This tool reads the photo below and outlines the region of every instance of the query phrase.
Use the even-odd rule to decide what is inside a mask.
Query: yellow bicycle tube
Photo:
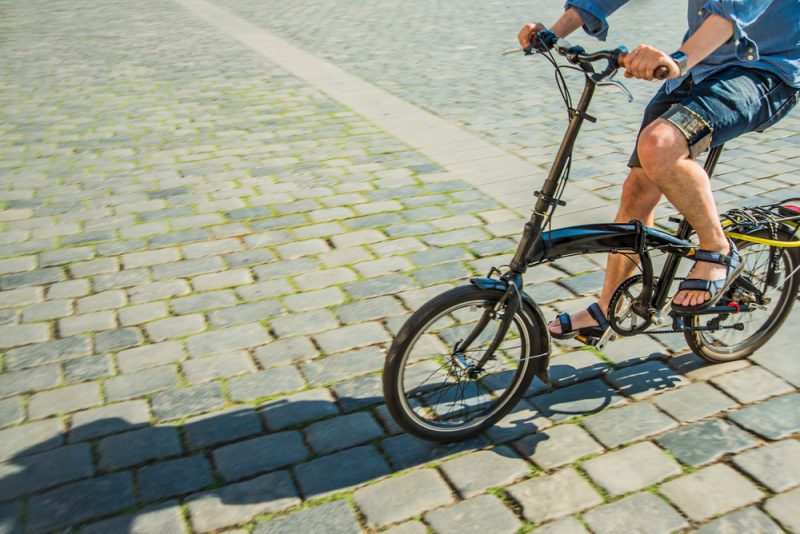
[[[724,231],[725,235],[730,238],[733,239],[784,248],[796,248],[800,247],[800,240],[782,241],[756,237],[744,234],[734,232]],[[796,228],[799,224],[794,221],[783,221],[782,224],[787,224]],[[723,228],[732,225],[731,221],[727,220],[722,223]]]

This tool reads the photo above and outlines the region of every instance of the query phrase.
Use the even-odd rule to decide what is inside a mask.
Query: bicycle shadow
[[[555,363],[551,368],[559,386],[549,390],[531,388],[536,394],[522,399],[511,413],[482,435],[467,441],[443,445],[418,439],[400,431],[388,417],[378,390],[333,402],[325,400],[273,401],[259,407],[244,406],[177,424],[157,423],[125,416],[103,417],[65,430],[41,435],[35,441],[0,443],[0,525],[10,532],[43,532],[86,524],[85,533],[139,531],[143,526],[141,513],[150,514],[148,529],[169,530],[172,521],[179,521],[178,506],[185,504],[192,521],[199,530],[216,530],[240,524],[264,513],[279,512],[303,502],[344,491],[408,468],[420,467],[458,453],[487,449],[491,453],[519,460],[521,455],[507,445],[536,433],[535,439],[527,439],[523,456],[532,456],[538,444],[551,438],[546,427],[577,415],[585,415],[624,402],[624,397],[599,377],[572,384],[572,378],[586,375],[586,369]],[[627,396],[672,386],[673,379],[662,362],[648,362],[658,365],[649,369],[634,365],[630,383],[619,386]],[[22,500],[28,500],[24,526],[21,519]]]

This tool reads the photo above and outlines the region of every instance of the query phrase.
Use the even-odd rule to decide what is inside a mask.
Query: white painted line
[[[404,100],[340,68],[297,47],[283,39],[206,0],[175,0],[192,13],[252,49],[271,62],[369,120],[388,133],[441,165],[456,178],[466,181],[492,199],[527,216],[534,203],[532,192],[543,181],[545,173],[541,168],[491,143],[455,124]]]

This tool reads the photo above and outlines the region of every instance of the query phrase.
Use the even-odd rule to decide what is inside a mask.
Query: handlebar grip
[[[668,66],[662,65],[653,70],[653,78],[660,80],[665,80],[668,78],[670,71]],[[620,53],[617,57],[617,66],[620,68],[625,68],[625,60],[627,56],[627,53]]]

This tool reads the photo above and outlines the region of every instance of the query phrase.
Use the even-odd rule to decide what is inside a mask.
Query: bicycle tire
[[[480,417],[462,424],[449,420],[435,421],[424,417],[411,406],[411,397],[415,395],[414,402],[419,402],[417,408],[431,413],[434,420],[437,416],[437,407],[423,406],[419,399],[434,396],[422,393],[422,384],[417,392],[406,392],[406,370],[413,377],[412,367],[418,360],[412,361],[410,357],[418,345],[430,344],[430,338],[420,343],[430,328],[432,332],[439,320],[452,321],[453,314],[470,306],[493,307],[504,294],[500,291],[480,288],[473,286],[461,286],[445,292],[426,303],[411,316],[402,327],[390,349],[384,366],[383,383],[385,401],[390,413],[400,427],[418,438],[444,443],[463,440],[479,434],[493,425],[513,409],[528,388],[539,366],[530,356],[547,353],[549,339],[541,321],[537,320],[534,313],[523,302],[516,312],[509,330],[519,332],[519,363],[506,389],[496,397],[492,397],[493,391],[489,388],[487,396],[492,400],[487,408],[478,410]],[[441,368],[450,365],[446,370],[448,379],[455,366],[452,352],[437,353],[438,362],[445,361]],[[475,390],[485,389],[487,384],[475,379]],[[514,358],[502,356],[510,365],[514,364]],[[442,341],[442,350],[451,351],[449,347]],[[505,350],[501,347],[498,351],[505,355]],[[437,338],[438,342],[443,334],[439,333]]]
[[[753,333],[736,344],[726,345],[718,339],[712,340],[708,332],[684,332],[685,338],[693,353],[712,363],[722,363],[744,358],[752,354],[773,337],[785,320],[792,308],[800,286],[800,271],[795,271],[800,265],[800,248],[779,248],[781,267],[784,279],[777,294],[772,293],[772,301],[777,297],[777,302],[774,308],[766,317],[764,323],[756,329]],[[737,241],[736,244],[746,265],[742,275],[748,277],[752,281],[765,280],[761,272],[755,272],[756,268],[747,265],[748,256],[752,255],[754,247],[759,246],[762,252],[770,252],[776,248],[748,241]],[[778,238],[784,240],[791,239],[791,235],[783,229],[778,232]],[[766,229],[753,234],[754,237],[770,238],[770,234]],[[695,317],[692,324],[698,327],[704,320],[700,317]],[[730,321],[738,321],[744,313],[731,316]],[[787,284],[784,278],[794,273]]]

